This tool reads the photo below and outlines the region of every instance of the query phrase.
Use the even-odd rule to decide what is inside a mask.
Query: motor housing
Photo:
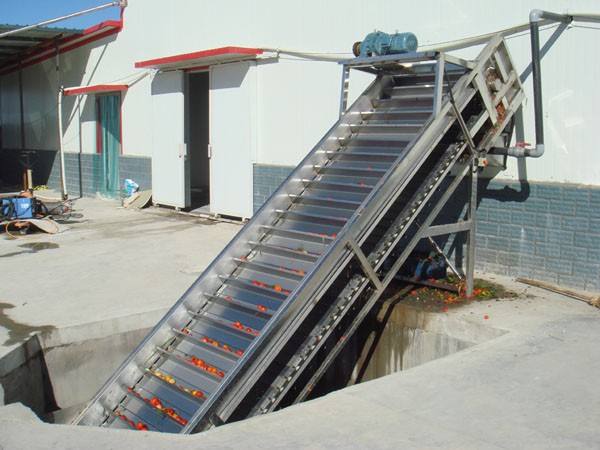
[[[375,31],[367,35],[363,41],[354,43],[352,50],[355,56],[366,57],[405,53],[417,51],[418,43],[417,37],[412,32],[406,32],[391,34],[379,31]]]

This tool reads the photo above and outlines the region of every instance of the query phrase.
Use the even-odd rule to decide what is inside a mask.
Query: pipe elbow
[[[530,11],[529,15],[529,19],[530,23],[534,23],[539,22],[544,18],[544,11],[539,9],[534,9]]]
[[[518,145],[513,147],[495,147],[490,150],[490,154],[511,156],[517,158],[527,158],[525,157],[537,158],[541,157],[545,153],[545,148],[544,144],[540,143],[533,147],[526,147],[522,145]]]
[[[526,153],[526,156],[534,158],[538,158],[542,156],[543,155],[545,151],[545,147],[543,143],[540,143],[535,146],[536,147],[524,149]]]
[[[517,146],[518,147],[508,147],[506,150],[506,155],[518,158],[524,158],[526,155],[526,148]]]

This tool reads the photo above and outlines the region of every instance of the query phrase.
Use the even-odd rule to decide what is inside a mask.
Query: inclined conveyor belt
[[[261,414],[304,399],[343,346],[344,340],[330,337],[351,335],[420,239],[422,230],[429,225],[462,178],[477,167],[476,158],[490,148],[523,100],[522,89],[503,41],[494,37],[475,60],[461,65],[448,63],[439,71],[440,54],[417,54],[411,67],[410,54],[393,61],[361,61],[377,77],[322,139],[267,202],[180,299],[108,381],[74,422],[79,424],[188,434],[255,414]],[[460,122],[466,128],[476,148],[471,148]]]

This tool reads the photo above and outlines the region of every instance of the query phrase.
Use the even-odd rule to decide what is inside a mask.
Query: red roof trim
[[[86,36],[90,34],[94,33],[105,28],[122,28],[123,20],[107,20],[109,21],[104,21],[100,23],[87,28],[83,30],[82,35]]]
[[[106,37],[120,32],[123,27],[123,21],[108,20],[100,23],[86,29],[80,34],[69,36],[60,40],[58,44],[59,48],[57,53],[62,54]],[[22,56],[21,60],[16,62],[0,71],[0,75],[10,73],[26,67],[40,63],[56,56],[56,51],[54,45],[54,41],[50,40],[49,42],[44,41],[41,44]]]
[[[89,86],[72,88],[68,88],[64,89],[64,96],[84,95],[93,93],[108,92],[122,92],[128,90],[129,86],[121,84],[119,85],[102,84],[98,85],[93,85]]]
[[[85,39],[78,41],[59,50],[61,54],[81,47],[104,38],[105,37],[115,34],[121,31],[121,28],[110,28],[100,33],[91,35]]]
[[[224,47],[177,55],[153,59],[134,63],[136,68],[143,68],[152,67],[160,65],[173,64],[205,58],[230,54],[255,55],[259,55],[263,53],[263,50],[258,48],[251,48],[227,46],[229,47]]]

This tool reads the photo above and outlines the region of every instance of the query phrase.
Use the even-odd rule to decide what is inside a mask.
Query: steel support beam
[[[434,237],[436,236],[450,234],[468,231],[471,229],[471,223],[470,219],[465,221],[460,221],[455,223],[439,225],[430,226],[423,234],[424,237]]]
[[[473,140],[470,132],[467,125],[464,120],[461,113],[456,104],[449,79],[446,72],[444,72],[444,77],[448,85],[448,93],[452,109],[455,116],[467,143],[472,155],[476,155],[477,152],[475,144]]]
[[[471,69],[475,67],[475,62],[461,58],[455,56],[447,53],[444,53],[445,59],[446,62],[452,64],[462,66],[466,68]]]
[[[345,335],[345,339],[337,341],[335,345],[329,352],[325,359],[313,374],[302,390],[297,396],[293,403],[298,403],[306,399],[310,392],[332,363],[343,348],[347,341],[354,333],[364,318],[381,295],[382,291],[377,291],[373,293],[359,313],[353,320]],[[460,171],[441,197],[436,205],[428,215],[423,225],[429,226],[437,216],[443,207],[459,185],[467,173],[469,166],[466,166]],[[383,281],[384,286],[388,285],[422,237],[422,232],[417,232],[409,242],[400,256],[392,266]]]
[[[466,276],[466,296],[471,297],[473,292],[474,284],[474,271],[475,261],[476,239],[476,219],[477,201],[478,165],[477,160],[475,157],[472,163],[470,181],[468,211],[468,216],[470,224],[470,228],[467,239]]]
[[[462,280],[464,278],[439,246],[431,237],[427,238],[430,244],[439,255],[443,258],[447,265],[450,269],[458,278]]]
[[[370,280],[374,285],[377,290],[382,290],[383,286],[377,274],[360,248],[356,242],[352,239],[347,241],[347,245],[357,258],[364,272]]]
[[[445,67],[445,59],[446,55],[444,53],[440,53],[437,58],[437,62],[435,70],[435,77],[434,98],[433,103],[434,115],[438,115],[441,109],[443,94],[443,90]],[[450,89],[450,86],[447,87]]]

